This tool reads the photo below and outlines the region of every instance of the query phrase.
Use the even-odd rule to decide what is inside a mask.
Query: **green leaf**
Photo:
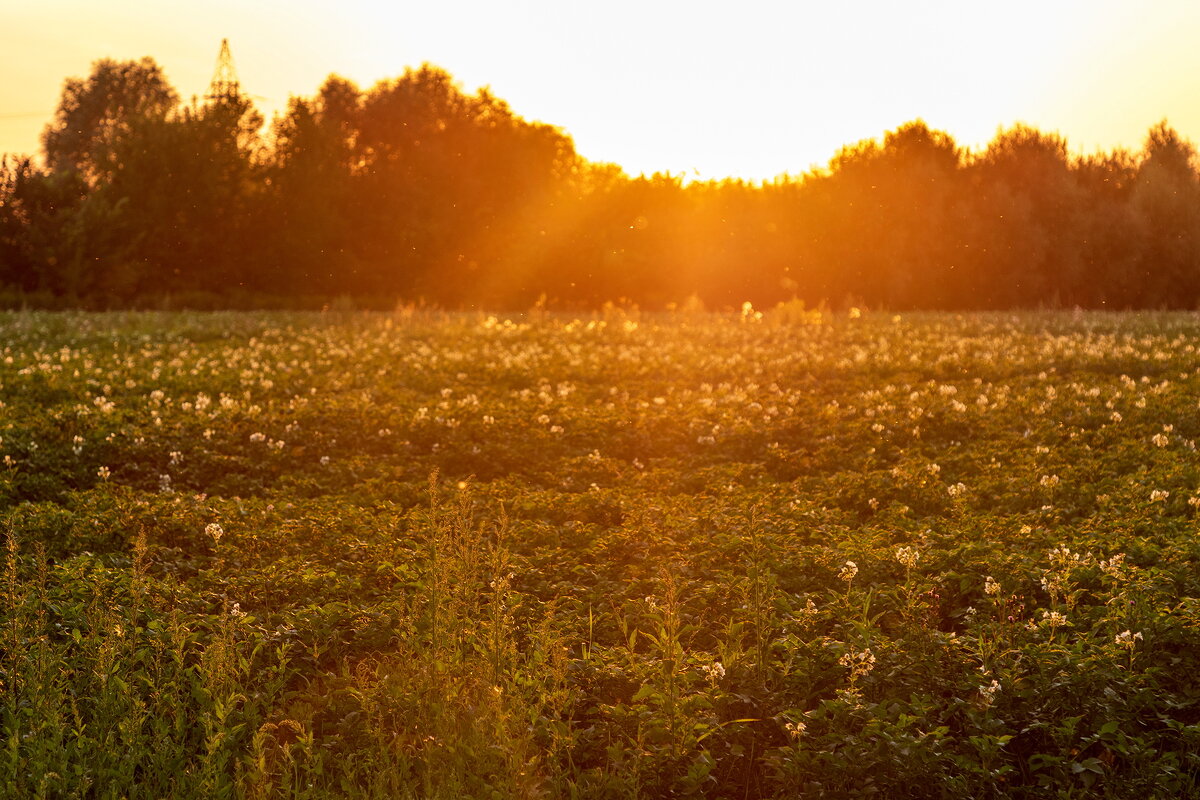
[[[633,696],[632,701],[636,702],[657,695],[657,688],[651,684],[643,684]]]

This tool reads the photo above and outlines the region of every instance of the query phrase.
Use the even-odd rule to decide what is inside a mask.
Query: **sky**
[[[293,96],[311,96],[331,72],[355,80],[362,89],[425,62],[444,67],[470,92],[486,85],[523,117],[556,125],[572,136],[581,155],[593,161],[618,163],[633,175],[663,171],[691,178],[736,177],[763,180],[824,165],[842,145],[870,139],[917,117],[949,133],[962,145],[981,148],[1002,128],[1021,121],[1063,135],[1075,152],[1141,147],[1148,129],[1164,117],[1191,141],[1200,140],[1200,6],[1198,0],[1012,0],[1008,2],[863,0],[856,2],[657,0],[479,0],[418,3],[296,0],[171,0],[0,0],[0,153],[37,153],[41,129],[52,119],[66,77],[85,77],[95,59],[154,57],[183,99],[206,93],[222,38],[228,38],[241,84],[269,120]]]

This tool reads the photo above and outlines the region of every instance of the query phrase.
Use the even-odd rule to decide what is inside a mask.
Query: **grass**
[[[5,537],[0,634],[0,782],[11,797],[83,798],[566,797],[1107,797],[1200,795],[1199,460],[1200,320],[1188,314],[833,315],[787,309],[764,314],[644,316],[615,310],[589,319],[400,314],[0,314],[0,529]]]

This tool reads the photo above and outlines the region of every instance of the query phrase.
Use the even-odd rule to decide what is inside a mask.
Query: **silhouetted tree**
[[[91,186],[110,177],[117,165],[115,161],[122,140],[128,140],[142,121],[149,119],[164,119],[177,105],[178,97],[153,59],[147,57],[137,61],[116,61],[104,59],[95,62],[87,79],[70,78],[66,81],[54,120],[43,133],[42,144],[48,168],[58,172],[76,170]]]
[[[291,286],[296,291],[330,295],[358,288],[352,279],[360,272],[354,238],[355,218],[366,212],[354,183],[361,94],[355,84],[336,76],[329,77],[313,99],[291,98],[287,112],[273,123],[273,160],[267,172],[270,181],[271,199],[267,232],[271,239],[273,257],[269,262],[275,270],[267,284]]]
[[[34,288],[36,281],[45,277],[45,271],[35,255],[37,237],[45,232],[45,223],[36,219],[37,206],[28,189],[32,177],[36,174],[28,157],[20,158],[0,157],[0,286],[26,290]]]
[[[1141,292],[1137,275],[1140,258],[1140,233],[1135,224],[1129,199],[1139,170],[1135,158],[1126,151],[1119,150],[1108,154],[1100,154],[1080,159],[1075,165],[1074,172],[1080,191],[1077,217],[1081,239],[1078,263],[1080,268],[1073,283],[1064,287],[1063,299],[1066,304],[1092,308],[1127,308],[1135,304],[1134,297]]]
[[[1001,132],[968,167],[970,226],[969,256],[966,260],[968,275],[960,301],[978,298],[981,305],[1000,308],[1061,303],[1059,285],[1073,282],[1081,269],[1078,259],[1082,239],[1074,215],[1081,199],[1072,172],[1065,139],[1055,134],[1047,134],[1022,124]]]
[[[260,287],[259,233],[263,212],[264,189],[258,160],[259,134],[263,119],[244,95],[217,99],[206,104],[185,107],[153,130],[155,145],[147,153],[129,154],[130,170],[112,185],[119,195],[130,198],[145,231],[144,256],[146,266],[160,276],[160,286],[171,291],[198,291],[219,292]]]
[[[1141,257],[1136,273],[1141,280],[1139,305],[1165,305],[1173,307],[1195,308],[1200,297],[1200,186],[1194,164],[1195,149],[1163,121],[1149,131],[1131,198],[1133,215],[1141,234]]]
[[[363,98],[356,147],[359,161],[355,185],[364,213],[355,219],[365,287],[388,289],[452,304],[464,302],[466,287],[493,284],[489,277],[513,250],[513,244],[544,230],[544,211],[552,204],[577,164],[572,142],[554,127],[526,123],[485,90],[468,97],[443,70],[426,65],[397,79],[376,84]]]
[[[901,308],[1008,308],[1025,306],[1194,307],[1200,302],[1200,184],[1193,146],[1164,122],[1152,128],[1142,152],[1072,157],[1063,138],[1021,124],[999,133],[983,152],[970,154],[919,119],[840,150],[824,168],[758,185],[737,180],[690,182],[668,173],[630,178],[616,165],[586,163],[560,129],[523,119],[486,89],[468,95],[445,71],[427,64],[365,90],[332,75],[312,98],[294,98],[263,140],[262,116],[238,93],[183,107],[155,62],[142,61],[96,61],[88,78],[67,80],[57,114],[44,133],[45,168],[25,159],[0,160],[0,285],[25,292],[49,292],[85,305],[127,305],[172,295],[175,302],[233,303],[247,292],[291,298],[349,293],[383,304],[389,298],[422,299],[445,306],[528,306],[541,296],[553,305],[583,307],[621,300],[657,307],[696,295],[709,307],[766,306],[789,298]]]

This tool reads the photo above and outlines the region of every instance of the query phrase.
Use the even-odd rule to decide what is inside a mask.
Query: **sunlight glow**
[[[951,133],[962,146],[982,147],[1000,127],[1020,121],[1065,134],[1075,151],[1140,147],[1148,127],[1165,117],[1186,137],[1200,138],[1200,52],[1191,45],[1200,26],[1200,4],[1175,0],[1136,6],[1115,1],[993,4],[951,2],[842,4],[829,2],[655,3],[621,0],[603,4],[566,4],[537,0],[509,3],[463,2],[414,6],[356,0],[335,7],[316,0],[246,4],[229,1],[183,6],[133,0],[102,4],[65,0],[14,6],[4,14],[11,35],[0,53],[0,69],[11,78],[0,87],[0,152],[34,152],[66,77],[87,75],[92,60],[153,56],[185,99],[204,93],[221,38],[229,37],[243,86],[267,117],[285,107],[289,95],[311,96],[329,72],[344,75],[365,87],[427,61],[444,67],[470,90],[487,85],[524,117],[559,125],[573,137],[581,154],[594,161],[615,161],[631,173],[664,171],[691,176],[765,179],[822,165],[843,144],[874,137],[917,116]]]

